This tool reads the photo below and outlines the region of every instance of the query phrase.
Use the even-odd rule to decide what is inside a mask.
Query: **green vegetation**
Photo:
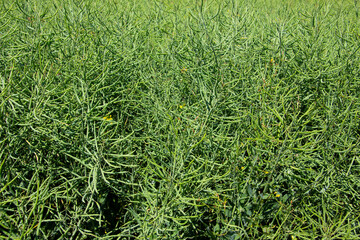
[[[11,1],[3,0],[0,7],[0,239],[297,239],[360,239],[360,24],[357,1],[263,0],[229,0],[135,1],[125,0]]]

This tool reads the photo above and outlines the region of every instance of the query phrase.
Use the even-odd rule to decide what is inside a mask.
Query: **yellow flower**
[[[246,168],[243,166],[242,165],[241,170],[244,170]]]
[[[269,172],[268,171],[264,171],[265,174],[269,174]]]
[[[181,73],[184,73],[188,71],[184,66],[181,70]]]
[[[282,195],[279,194],[277,194],[279,193],[275,191],[274,193],[276,198],[280,197]]]
[[[112,117],[112,115],[107,116],[103,117],[103,119],[109,121],[113,120]]]
[[[179,105],[179,107],[181,110],[184,106],[185,108],[185,104],[181,105]]]

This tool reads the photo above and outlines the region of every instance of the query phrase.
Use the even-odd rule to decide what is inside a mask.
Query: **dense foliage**
[[[11,1],[3,0],[0,7],[0,238],[7,239],[309,239],[359,239],[360,187],[360,28],[357,1],[233,0],[134,1],[126,0]]]

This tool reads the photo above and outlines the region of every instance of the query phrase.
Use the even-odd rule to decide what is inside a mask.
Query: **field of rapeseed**
[[[1,0],[0,5],[0,239],[293,239],[360,239],[360,25],[357,0],[287,0],[157,0],[153,1],[139,0],[48,0]]]

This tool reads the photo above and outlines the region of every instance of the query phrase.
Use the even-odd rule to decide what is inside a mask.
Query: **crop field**
[[[12,0],[0,0],[0,239],[290,239],[360,239],[360,2],[351,0],[328,1],[302,0],[91,0]]]

